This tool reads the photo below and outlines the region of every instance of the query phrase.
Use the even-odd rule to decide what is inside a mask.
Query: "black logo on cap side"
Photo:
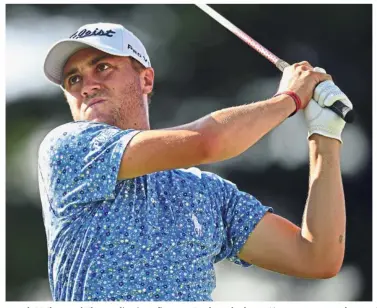
[[[111,30],[104,30],[96,28],[94,31],[91,31],[84,28],[79,32],[77,31],[68,38],[74,39],[78,39],[90,36],[102,36],[113,37],[113,33],[114,35],[116,32],[110,29]]]
[[[135,49],[134,49],[132,45],[128,44],[127,48],[132,50],[133,53],[144,60],[147,64],[148,63],[148,59],[143,55]]]

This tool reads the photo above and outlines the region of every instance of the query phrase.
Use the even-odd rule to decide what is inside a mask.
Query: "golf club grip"
[[[353,122],[355,117],[354,110],[345,105],[344,103],[338,100],[339,101],[334,102],[330,107],[326,107],[328,108],[341,117],[344,121],[348,123],[352,123]],[[283,60],[279,59],[275,64],[278,69],[282,72],[283,72],[285,67],[289,66],[289,64]]]

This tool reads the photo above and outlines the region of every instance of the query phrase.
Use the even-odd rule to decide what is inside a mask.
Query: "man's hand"
[[[308,128],[308,138],[313,134],[317,134],[331,138],[337,139],[342,143],[341,134],[346,122],[340,117],[328,108],[322,108],[316,101],[312,99],[304,110],[304,114]]]
[[[345,121],[329,109],[323,107],[330,107],[335,101],[340,100],[352,109],[352,104],[344,93],[330,80],[328,80],[319,84],[314,91],[314,99],[311,99],[308,105],[304,110],[305,117],[308,127],[309,132],[308,137],[315,133],[317,134],[336,139],[342,142],[341,133],[345,125]],[[325,73],[325,70],[320,68],[315,68],[314,71]]]
[[[292,91],[300,97],[302,105],[301,108],[304,109],[308,104],[310,100],[313,96],[314,89],[319,83],[327,80],[331,80],[331,76],[325,73],[315,71],[311,65],[306,61],[301,62],[293,64],[285,69],[277,92],[278,93],[286,91]]]
[[[322,107],[329,107],[339,100],[343,102],[345,105],[351,109],[353,109],[353,105],[346,95],[336,86],[332,80],[327,80],[322,82],[315,88],[313,97],[316,102]],[[322,68],[317,67],[313,69],[316,72],[326,73],[326,71]]]

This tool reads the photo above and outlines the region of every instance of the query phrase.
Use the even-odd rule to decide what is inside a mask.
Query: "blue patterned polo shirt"
[[[47,241],[49,281],[53,299],[58,301],[210,301],[215,285],[214,263],[227,259],[246,267],[250,265],[238,259],[237,254],[256,225],[267,211],[273,210],[264,206],[252,196],[237,189],[236,185],[212,173],[201,171],[197,168],[179,169],[158,172],[126,180],[116,180],[122,156],[130,139],[140,131],[124,130],[102,123],[81,121],[65,124],[54,129],[47,135],[40,146],[38,159],[39,183]]]

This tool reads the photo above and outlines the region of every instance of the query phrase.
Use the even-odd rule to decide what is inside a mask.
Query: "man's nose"
[[[83,85],[81,90],[81,94],[84,98],[85,97],[91,96],[91,95],[96,93],[101,87],[100,83],[94,78],[90,77],[87,77],[83,79]]]

